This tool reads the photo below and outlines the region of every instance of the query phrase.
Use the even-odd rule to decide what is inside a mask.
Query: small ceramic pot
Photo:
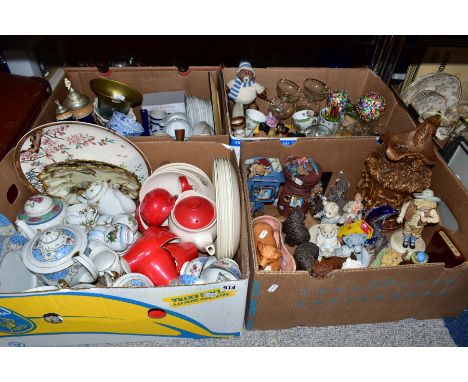
[[[16,225],[26,236],[31,237],[43,230],[53,226],[63,223],[65,220],[67,208],[66,204],[61,200],[57,198],[52,198],[46,195],[36,195],[29,198],[22,209],[17,216]]]
[[[142,125],[136,121],[130,118],[126,115],[115,110],[112,116],[106,126],[108,128],[113,130],[119,134],[127,137],[140,136],[144,133],[144,129]]]
[[[139,212],[141,217],[147,226],[159,226],[163,224],[171,213],[177,199],[177,196],[172,196],[167,190],[160,188],[156,188],[146,194],[143,199],[139,207]]]
[[[80,197],[82,202],[96,205],[98,210],[99,214],[111,215],[112,216],[123,213],[133,214],[136,209],[136,205],[133,200],[125,195],[118,189],[118,185],[109,186],[108,182],[102,181],[98,181],[93,183],[86,189],[84,197]]]
[[[173,138],[176,139],[176,130],[184,130],[184,135],[185,139],[189,138],[193,135],[194,131],[192,127],[188,121],[187,120],[179,119],[173,119],[165,125],[165,130],[166,134],[167,134]]]
[[[127,214],[121,213],[123,214],[118,214],[113,217],[110,223],[111,225],[120,224],[127,226],[133,233],[134,234],[136,234],[138,230],[138,223],[136,219],[133,215],[129,214]]]
[[[216,207],[213,201],[194,191],[184,191],[179,197],[170,215],[169,222],[169,229],[183,241],[188,241],[194,243],[198,250],[213,255],[215,254],[215,247],[214,243],[217,234],[216,223]]]
[[[129,246],[133,244],[135,240],[134,234],[131,229],[127,226],[122,224],[116,224],[109,227],[107,227],[104,233],[104,242],[106,246],[115,251],[120,252],[127,250]]]
[[[325,113],[329,112],[328,111],[328,108],[324,108],[320,110],[318,119],[317,123],[318,127],[318,130],[321,130],[325,133],[322,135],[335,135],[338,130],[340,126],[341,121],[344,117],[343,113],[341,114],[340,121],[334,121],[336,122],[326,120],[324,117]],[[325,134],[328,130],[329,134]]]
[[[67,285],[72,286],[82,283],[92,283],[96,281],[98,276],[98,272],[94,264],[86,255],[88,253],[86,233],[81,227],[63,224],[52,227],[36,235],[27,243],[23,249],[23,260],[27,268],[34,273],[47,285],[57,285],[59,280],[63,280]]]
[[[68,207],[66,213],[66,221],[68,224],[81,225],[86,225],[93,222],[97,219],[99,215],[97,209],[92,206],[85,203],[80,203]]]

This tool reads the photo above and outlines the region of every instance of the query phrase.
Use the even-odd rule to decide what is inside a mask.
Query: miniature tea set
[[[282,164],[278,158],[250,158],[244,163],[253,217],[252,230],[258,270],[265,272],[281,272],[308,271],[313,277],[326,277],[332,270],[412,264],[422,265],[432,261],[432,256],[437,255],[428,249],[421,235],[426,225],[440,223],[438,204],[440,200],[429,187],[431,174],[427,166],[434,154],[431,140],[440,119],[436,117],[422,123],[413,131],[383,134],[383,143],[370,154],[369,158],[378,158],[376,162],[365,162],[375,167],[366,167],[352,200],[347,197],[350,184],[342,171],[336,178],[335,183],[328,186],[321,183],[322,177],[321,166],[311,157],[290,157]],[[390,176],[392,170],[396,173],[404,172],[404,176]]]
[[[3,250],[0,267],[0,292],[34,292],[83,288],[87,285],[94,287],[142,287],[165,286],[172,282],[187,285],[196,283],[184,273],[189,262],[204,258],[214,259],[197,277],[196,284],[239,279],[241,275],[237,264],[232,260],[239,246],[241,220],[239,186],[236,172],[228,158],[215,158],[212,171],[213,181],[198,167],[185,163],[171,163],[161,166],[153,172],[144,156],[133,144],[114,132],[98,126],[76,122],[61,122],[38,127],[21,139],[16,149],[15,167],[28,183],[29,188],[36,193],[27,200],[19,211],[13,226],[6,217],[0,216]],[[9,271],[3,266],[10,266],[20,280],[5,275]],[[66,151],[63,141],[68,143]]]
[[[308,78],[303,81],[302,87],[293,81],[284,78],[278,79],[276,87],[276,97],[268,100],[265,87],[255,81],[256,75],[255,71],[249,62],[241,61],[236,77],[226,84],[227,97],[230,102],[231,118],[231,133],[236,137],[316,137],[338,135],[368,135],[378,134],[376,123],[382,116],[385,110],[385,98],[381,95],[374,92],[368,92],[360,97],[356,102],[352,104],[349,92],[345,89],[337,89],[333,91],[322,81],[312,78]],[[268,101],[268,114],[259,111],[256,101],[257,97]]]

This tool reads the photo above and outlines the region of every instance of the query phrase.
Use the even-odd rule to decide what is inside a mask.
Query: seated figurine
[[[336,249],[340,248],[340,244],[337,235],[337,225],[328,223],[323,223],[318,226],[318,231],[317,236],[316,243],[319,248],[319,256],[318,260],[320,261],[322,257],[333,257]]]
[[[324,201],[323,204],[323,210],[315,215],[314,214],[314,218],[319,218],[321,219],[321,223],[338,224],[343,224],[345,220],[344,217],[340,216],[339,211],[339,206],[334,202]]]

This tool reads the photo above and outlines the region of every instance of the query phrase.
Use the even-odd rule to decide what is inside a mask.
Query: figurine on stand
[[[244,110],[253,108],[258,110],[258,106],[255,103],[257,96],[267,101],[267,95],[264,87],[255,81],[256,74],[250,63],[246,61],[241,61],[236,74],[236,78],[228,82],[226,86],[226,90],[229,100],[233,102],[234,104],[232,111],[231,117],[244,116]]]
[[[434,196],[433,190],[426,189],[420,193],[414,193],[414,197],[403,204],[401,211],[396,221],[401,224],[404,220],[404,229],[396,232],[392,235],[391,242],[392,249],[400,253],[405,252],[408,247],[414,250],[425,251],[425,243],[421,238],[421,234],[424,228],[427,224],[439,222],[439,216],[437,204],[441,200]]]

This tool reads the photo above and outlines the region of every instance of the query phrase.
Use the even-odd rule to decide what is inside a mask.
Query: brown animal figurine
[[[322,257],[321,261],[316,261],[310,271],[310,275],[314,277],[321,278],[325,277],[335,269],[341,269],[343,264],[346,259],[341,257],[335,257],[323,258]]]
[[[282,253],[278,249],[274,234],[273,228],[268,224],[264,222],[258,222],[253,225],[254,240],[255,242],[257,259],[260,270],[269,271],[280,271],[281,269],[280,261],[282,257]]]

